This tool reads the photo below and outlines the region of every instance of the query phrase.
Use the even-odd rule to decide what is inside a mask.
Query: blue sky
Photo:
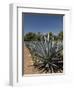
[[[23,24],[24,32],[44,32],[45,33],[50,32],[57,33],[61,31],[63,31],[63,16],[61,15],[53,15],[43,14],[39,14],[25,13],[27,14],[23,14],[23,21],[24,23]]]

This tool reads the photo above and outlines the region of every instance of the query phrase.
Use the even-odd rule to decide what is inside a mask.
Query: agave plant
[[[50,72],[51,73],[55,73],[64,71],[63,70],[63,54],[62,56],[63,47],[62,43],[58,43],[60,42],[56,43],[53,41],[49,39],[48,40],[49,36],[48,35],[48,38],[45,37],[45,38],[44,42],[43,40],[39,41],[32,41],[28,43],[26,43],[26,46],[29,48],[33,58],[34,63],[33,66],[38,69],[41,73],[45,72],[46,73]]]

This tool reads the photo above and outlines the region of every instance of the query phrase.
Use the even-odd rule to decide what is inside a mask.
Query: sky
[[[50,32],[57,33],[61,31],[63,31],[63,15],[57,15],[43,14],[37,14],[27,13],[23,13],[23,19],[22,17],[23,21],[23,25],[24,33],[27,32],[25,33],[30,32],[41,32],[46,33]]]

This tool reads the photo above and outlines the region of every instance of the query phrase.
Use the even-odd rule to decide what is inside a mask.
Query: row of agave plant
[[[37,69],[38,69],[40,73],[62,73],[63,71],[63,43],[58,41],[56,44],[55,41],[50,40],[49,36],[50,38],[49,34],[48,37],[45,37],[44,35],[44,39],[46,40],[36,41],[25,41],[25,45],[26,45],[28,49],[29,47],[30,53],[31,53],[34,64],[32,65]]]

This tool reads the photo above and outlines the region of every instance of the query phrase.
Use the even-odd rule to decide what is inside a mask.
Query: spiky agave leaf
[[[32,56],[34,55],[34,57],[37,57],[38,62],[36,62],[34,64],[35,68],[39,68],[37,69],[41,71],[42,72],[46,72],[44,73],[51,72],[49,73],[55,72],[59,72],[57,71],[61,72],[63,68],[63,66],[60,67],[59,62],[58,63],[59,60],[58,53],[60,57],[61,56],[60,53],[61,52],[63,48],[62,43],[58,44],[53,43],[50,39],[50,41],[46,40],[47,41],[38,41],[40,42],[36,41],[32,41],[28,43],[27,44],[27,45],[31,52]],[[58,59],[58,60],[54,60],[54,59]],[[36,61],[36,59],[34,60]]]

